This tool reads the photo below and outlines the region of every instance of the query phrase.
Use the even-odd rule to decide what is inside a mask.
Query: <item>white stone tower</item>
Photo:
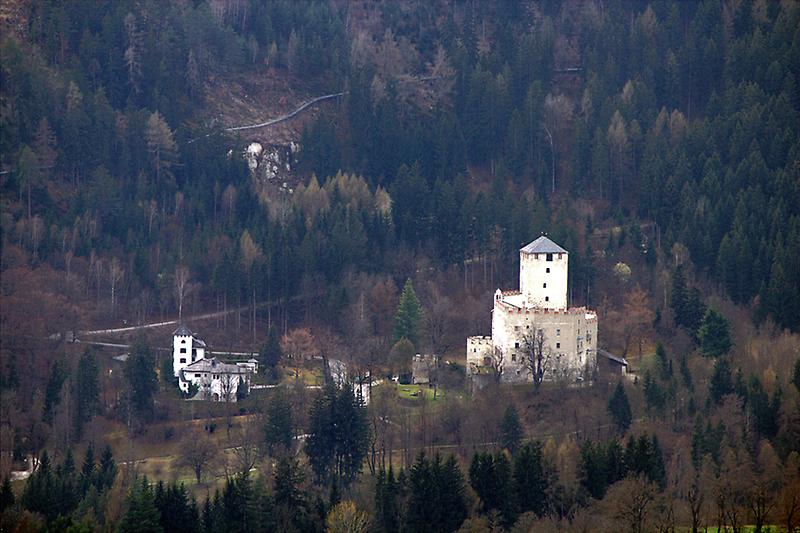
[[[181,370],[188,365],[200,359],[204,359],[206,344],[202,340],[194,337],[194,335],[185,324],[181,324],[181,326],[173,332],[173,367],[174,377],[179,377]]]
[[[561,310],[567,309],[568,255],[567,251],[543,235],[520,250],[520,291],[526,304],[532,307]]]

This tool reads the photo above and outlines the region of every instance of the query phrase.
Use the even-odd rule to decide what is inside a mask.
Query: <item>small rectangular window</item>
[[[546,269],[546,273],[550,273],[550,269],[548,266]]]
[[[186,343],[186,339],[182,339],[181,342],[181,344],[185,344]]]
[[[546,296],[545,299],[546,302],[549,302],[549,296]]]
[[[515,342],[515,348],[519,348],[519,342]]]
[[[551,262],[553,261],[553,255],[552,253],[548,253],[546,256],[546,261]]]
[[[560,342],[557,342],[556,344],[556,348],[559,349],[560,349],[561,345],[560,346]]]
[[[556,331],[556,335],[559,336],[560,336],[560,329],[557,329]]]
[[[201,376],[201,374],[197,373],[195,374],[195,378],[200,378]]]
[[[516,361],[517,359],[517,358],[516,354],[512,354],[512,361]]]
[[[186,358],[180,358],[180,362],[181,364],[185,364],[186,362]]]
[[[543,283],[543,288],[547,288],[547,284],[545,283]]]
[[[183,354],[187,353],[186,348],[180,348],[180,353]]]

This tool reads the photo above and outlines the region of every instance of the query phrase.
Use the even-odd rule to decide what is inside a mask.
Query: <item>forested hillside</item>
[[[0,185],[2,226],[0,328],[0,477],[27,457],[51,453],[30,478],[0,490],[0,524],[29,524],[28,530],[140,530],[139,516],[159,517],[148,531],[316,530],[369,520],[376,531],[453,531],[466,526],[592,528],[592,515],[612,529],[621,523],[614,506],[630,492],[648,494],[652,521],[682,525],[798,524],[800,261],[800,4],[789,0],[705,0],[701,2],[593,1],[234,0],[74,2],[16,0],[0,9]],[[598,310],[600,346],[629,359],[632,378],[575,389],[470,391],[463,379],[465,336],[489,331],[491,293],[517,285],[518,249],[543,233],[569,251],[569,303]],[[158,349],[172,342],[166,328],[128,332],[93,350],[81,345],[89,331],[192,319],[200,314],[205,338],[228,353],[257,353],[270,385],[287,385],[292,401],[261,390],[238,411],[194,406],[178,397]],[[330,389],[311,393],[303,388],[313,359],[339,358],[368,378],[408,374],[412,355],[441,353],[443,397],[396,397],[380,391],[368,409]],[[216,476],[202,473],[181,451],[196,433],[248,467],[214,466]],[[266,128],[229,131],[291,111],[291,103],[338,93],[290,119],[279,137]],[[333,406],[343,406],[358,438],[330,455],[334,440]],[[251,141],[290,155],[274,172],[244,155]],[[397,333],[397,319],[416,287],[414,335]],[[168,483],[150,486],[134,465],[168,455],[174,463],[145,473]],[[219,87],[228,87],[240,104],[234,114]],[[258,460],[238,457],[256,439]],[[273,432],[290,434],[273,454]],[[117,474],[113,455],[133,466]],[[81,470],[69,449],[87,456]],[[110,446],[100,462],[89,453]]]

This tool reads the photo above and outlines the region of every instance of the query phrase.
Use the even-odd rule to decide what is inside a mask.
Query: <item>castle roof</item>
[[[223,374],[244,374],[249,371],[237,365],[225,363],[214,357],[209,359],[204,358],[194,362],[181,369],[186,372],[211,372]]]
[[[173,336],[193,336],[193,334],[189,328],[187,327],[185,323],[181,323],[181,325],[173,332]]]
[[[519,250],[523,253],[529,254],[540,253],[568,253],[568,252],[544,235],[543,235]]]

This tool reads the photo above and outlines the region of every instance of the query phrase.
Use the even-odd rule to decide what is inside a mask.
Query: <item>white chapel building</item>
[[[185,393],[189,393],[191,384],[198,388],[198,399],[236,402],[239,385],[243,385],[249,390],[252,374],[257,373],[257,362],[254,358],[246,362],[228,363],[221,361],[215,357],[206,358],[207,344],[197,336],[183,323],[173,334],[173,365],[174,377],[178,378],[178,387]]]
[[[533,378],[530,370],[531,344],[540,341],[544,362],[544,380],[571,383],[591,379],[597,366],[597,313],[586,308],[569,308],[567,300],[568,266],[568,252],[544,235],[520,249],[520,291],[495,291],[492,318],[491,336],[475,336],[467,338],[467,374],[471,375],[500,372],[502,382],[531,382]]]

